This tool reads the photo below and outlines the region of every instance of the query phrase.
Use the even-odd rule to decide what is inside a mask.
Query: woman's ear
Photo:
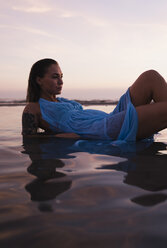
[[[41,77],[36,77],[36,81],[39,86],[43,85],[42,84],[42,82]]]

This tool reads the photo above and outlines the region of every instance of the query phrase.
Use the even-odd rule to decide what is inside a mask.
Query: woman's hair
[[[57,61],[54,60],[49,58],[45,58],[45,59],[40,60],[33,64],[33,65],[30,71],[28,82],[28,86],[26,100],[28,102],[38,102],[38,101],[40,97],[40,87],[36,80],[38,76],[39,77],[43,77],[47,71],[47,69],[51,66],[49,65],[56,64],[56,65],[58,64]]]

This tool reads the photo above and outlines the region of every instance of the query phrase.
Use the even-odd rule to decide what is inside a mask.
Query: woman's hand
[[[60,138],[65,138],[78,139],[80,138],[80,136],[74,133],[62,133],[54,135],[55,137]]]
[[[27,134],[25,135],[23,134],[24,137],[31,138],[36,138],[34,137],[39,138],[51,138],[49,137],[53,138],[51,137],[62,138],[77,139],[81,138],[80,136],[74,133],[65,133],[55,134],[51,134],[44,132],[38,133],[38,132],[34,134]]]

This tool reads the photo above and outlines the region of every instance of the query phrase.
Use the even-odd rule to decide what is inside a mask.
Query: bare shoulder
[[[39,127],[39,122],[40,108],[38,103],[28,103],[25,107],[23,111],[22,118],[22,134],[25,135],[30,135],[35,134],[37,133],[38,125]]]
[[[27,103],[27,104],[24,109],[23,112],[24,113],[30,113],[36,115],[40,113],[40,107],[38,102],[30,102],[32,103]]]

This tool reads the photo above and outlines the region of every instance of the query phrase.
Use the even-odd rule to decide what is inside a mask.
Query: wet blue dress
[[[90,109],[84,109],[80,103],[60,97],[58,98],[58,102],[53,102],[40,98],[39,101],[42,118],[50,125],[50,129],[56,133],[75,133],[81,136],[81,138],[105,139],[112,140],[122,140],[130,142],[136,141],[136,136],[138,125],[138,119],[136,110],[132,103],[130,97],[129,88],[126,93],[121,97],[117,105],[114,110],[109,114],[103,111]]]

